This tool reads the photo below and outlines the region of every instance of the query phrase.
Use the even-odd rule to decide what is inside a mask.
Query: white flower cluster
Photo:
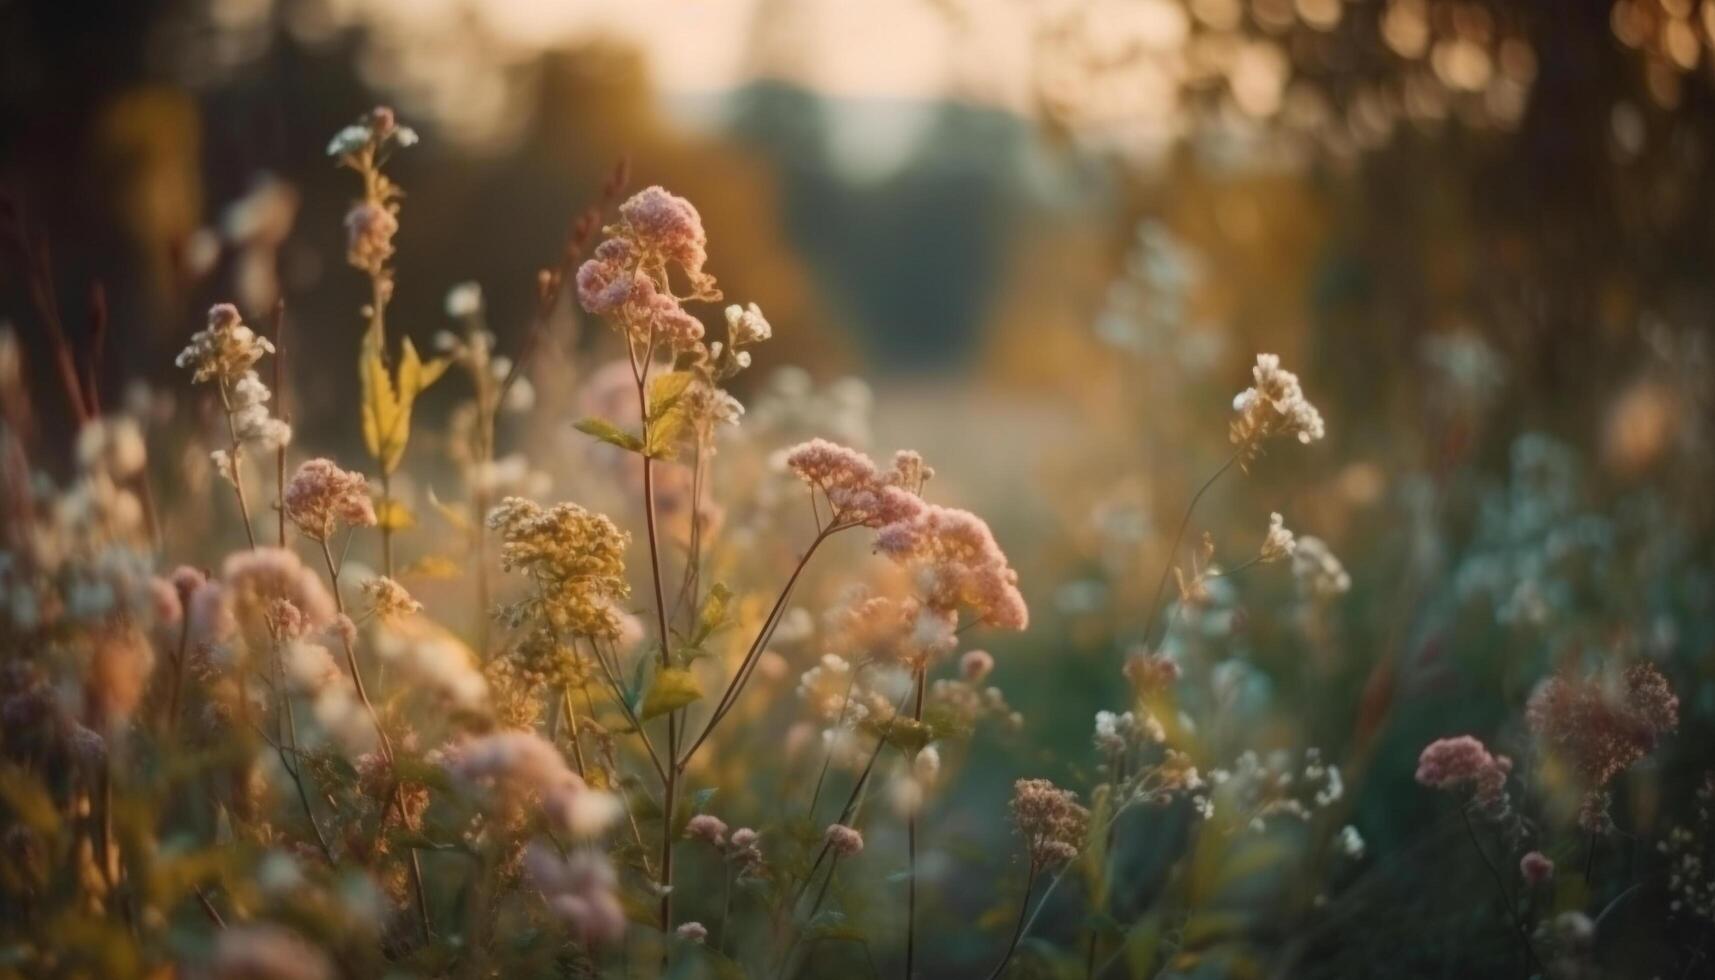
[[[1292,553],[1292,570],[1303,592],[1312,598],[1327,599],[1341,595],[1350,590],[1351,579],[1344,566],[1321,539],[1307,535],[1298,539]]]
[[[1255,384],[1234,398],[1233,409],[1240,415],[1230,425],[1230,440],[1248,456],[1255,456],[1262,442],[1275,437],[1292,437],[1304,445],[1322,439],[1325,433],[1324,422],[1318,410],[1305,398],[1297,375],[1281,368],[1279,357],[1273,354],[1259,354],[1253,372]]]
[[[1274,751],[1265,760],[1249,749],[1240,755],[1232,769],[1215,769],[1209,778],[1222,796],[1224,803],[1242,815],[1246,826],[1253,832],[1263,832],[1271,820],[1281,817],[1306,821],[1318,810],[1331,806],[1343,797],[1345,791],[1339,768],[1323,760],[1319,749],[1312,747],[1304,750],[1301,769],[1294,764],[1289,752]]]
[[[1269,527],[1259,552],[1258,560],[1263,563],[1271,563],[1290,557],[1295,553],[1297,545],[1292,531],[1285,527],[1282,515],[1277,512],[1271,513]]]

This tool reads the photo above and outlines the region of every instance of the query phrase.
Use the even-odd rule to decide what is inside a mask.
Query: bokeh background
[[[1389,955],[1406,971],[1474,975],[1505,961],[1503,934],[1401,951],[1399,937],[1456,933],[1482,911],[1459,899],[1482,871],[1439,864],[1446,826],[1410,773],[1423,741],[1461,730],[1513,732],[1530,684],[1563,658],[1599,647],[1657,660],[1679,690],[1686,720],[1653,786],[1622,801],[1640,827],[1684,802],[1709,758],[1715,607],[1710,496],[1710,327],[1715,301],[1715,7],[1707,0],[1602,0],[1557,4],[1453,0],[631,0],[238,0],[56,4],[0,0],[0,177],[20,235],[49,247],[56,292],[75,342],[88,330],[91,286],[101,284],[111,316],[99,386],[114,398],[175,389],[172,360],[211,302],[231,297],[259,316],[283,298],[297,342],[288,395],[300,445],[360,458],[352,368],[366,283],[343,265],[342,219],[354,189],[323,152],[328,137],[373,103],[389,103],[424,139],[391,167],[405,189],[392,326],[429,346],[453,283],[479,282],[503,350],[517,348],[529,325],[537,276],[618,162],[700,206],[724,292],[767,310],[777,337],[759,353],[750,397],[788,365],[839,391],[872,449],[915,446],[939,468],[934,495],[985,514],[1025,578],[1033,629],[996,645],[999,682],[1028,721],[1022,734],[976,741],[936,825],[992,865],[1009,847],[1000,812],[1017,775],[1086,776],[1092,712],[1124,704],[1120,663],[1138,635],[1171,530],[1192,489],[1227,456],[1225,423],[1257,351],[1279,352],[1329,422],[1325,442],[1277,451],[1204,501],[1195,526],[1244,556],[1274,510],[1342,556],[1354,585],[1338,602],[1311,602],[1265,567],[1171,642],[1209,645],[1225,672],[1208,683],[1235,746],[1318,745],[1353,768],[1348,808],[1372,855],[1342,886],[1349,909],[1315,921],[1229,929],[1299,975],[1361,975]],[[553,460],[567,443],[572,380],[612,350],[568,307],[534,371],[545,409],[503,438]],[[24,339],[45,454],[68,435],[28,282],[7,252],[0,311]],[[955,972],[990,956],[992,940],[956,927],[990,912],[994,895],[950,886],[929,913],[930,965]],[[1643,905],[1609,955],[1650,976],[1691,933]],[[1143,854],[1119,908],[1147,907],[1162,859]],[[184,465],[155,463],[163,494],[196,482],[187,441]],[[431,389],[418,424],[434,430],[457,395]],[[1275,891],[1234,905],[1256,922]],[[924,872],[964,883],[952,859]],[[1078,931],[1049,915],[1048,938]]]

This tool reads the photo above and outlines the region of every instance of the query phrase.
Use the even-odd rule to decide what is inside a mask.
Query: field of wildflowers
[[[1695,977],[1715,974],[1715,478],[1708,162],[1715,139],[1715,4],[1617,0],[1581,28],[1474,1],[1139,0],[1129,14],[1073,3],[1038,25],[1038,119],[1073,186],[1099,171],[1112,212],[1041,206],[989,290],[982,356],[949,369],[909,319],[958,291],[933,216],[972,173],[912,194],[900,266],[811,237],[807,246],[911,283],[893,353],[853,356],[828,323],[865,314],[772,237],[790,225],[723,149],[673,144],[618,109],[559,197],[527,197],[498,240],[471,195],[511,200],[494,173],[480,192],[432,174],[441,134],[479,132],[371,61],[425,118],[381,104],[280,157],[339,180],[323,222],[285,178],[259,176],[217,224],[134,238],[101,260],[45,232],[26,188],[33,127],[0,142],[0,727],[0,976],[284,980],[384,977],[974,978]],[[1593,43],[1630,85],[1594,125],[1609,137],[1514,207],[1492,197],[1563,148],[1568,116],[1536,108],[1579,75],[1542,38]],[[1172,10],[1177,159],[1098,137],[1142,69],[1101,41],[1125,28],[1154,45]],[[158,91],[99,124],[144,182],[104,169],[116,210],[174,225],[161,161],[175,111]],[[795,205],[859,238],[865,207],[822,189]],[[748,107],[754,133],[797,110],[772,88]],[[415,244],[484,276],[434,281]],[[212,24],[241,37],[231,5],[211,4]]]

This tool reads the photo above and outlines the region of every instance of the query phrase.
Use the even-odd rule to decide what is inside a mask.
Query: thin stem
[[[275,311],[275,326],[273,376],[276,412],[282,421],[289,424],[291,417],[285,406],[285,382],[284,378],[286,350],[285,335],[285,303],[283,299],[277,300]],[[276,452],[276,507],[278,519],[278,547],[285,549],[287,542],[287,517],[284,504],[286,479],[287,455],[286,443],[282,442]]]
[[[395,761],[390,739],[367,692],[352,643],[344,630],[340,630],[341,642],[357,693],[377,732],[384,760],[392,767]],[[418,907],[421,931],[426,942],[433,937],[418,851],[410,847],[410,863],[413,887]],[[339,572],[326,537],[319,541],[329,575],[337,612],[344,616],[344,607],[338,579]],[[406,826],[407,820],[402,788],[396,779],[390,795],[398,812],[402,826]],[[384,814],[380,825],[384,830],[386,819]]]
[[[1175,559],[1197,504],[1205,494],[1240,457],[1242,450],[1233,453],[1199,488],[1193,495],[1179,524],[1165,560],[1163,569],[1150,605],[1150,609],[1143,631],[1143,641],[1148,644],[1158,617],[1166,585],[1175,565]]]
[[[219,385],[220,394],[229,432],[231,447],[229,462],[238,505],[249,546],[253,551],[257,546],[256,539],[251,524],[241,465],[242,445],[238,434],[230,397],[226,384],[223,380]]]
[[[760,658],[762,652],[782,617],[787,603],[799,578],[820,545],[829,537],[850,525],[835,525],[822,530],[813,540],[787,580],[763,624],[702,731],[678,760],[678,765],[682,768],[687,764],[736,702]]]
[[[907,819],[908,841],[908,904],[905,976],[908,980],[912,977],[915,957],[917,891],[917,833],[918,809],[913,809]],[[913,714],[913,721],[921,722],[924,704],[926,662],[919,666],[916,672]]]
[[[1538,972],[1546,972],[1531,943],[1527,929],[1520,918],[1503,879],[1478,840],[1466,806],[1461,805],[1460,811],[1469,839],[1495,883],[1521,945],[1529,961]]]
[[[570,732],[573,748],[575,765],[578,775],[582,778],[586,777],[586,763],[582,749],[580,728],[575,709],[571,696],[571,690],[569,684],[562,687],[562,700],[564,712]]]
[[[1001,959],[989,976],[988,980],[998,980],[1013,956],[1023,936],[1027,923],[1026,914],[1030,906],[1030,894],[1038,877],[1039,869],[1035,861],[1031,861],[1028,872],[1018,918],[1007,947]]]

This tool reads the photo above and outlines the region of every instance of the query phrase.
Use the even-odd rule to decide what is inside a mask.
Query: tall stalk
[[[909,980],[913,976],[916,930],[917,884],[917,824],[919,807],[911,812],[907,819],[908,839],[908,908],[905,977]],[[926,671],[926,660],[916,670],[912,719],[920,724],[923,715]]]

